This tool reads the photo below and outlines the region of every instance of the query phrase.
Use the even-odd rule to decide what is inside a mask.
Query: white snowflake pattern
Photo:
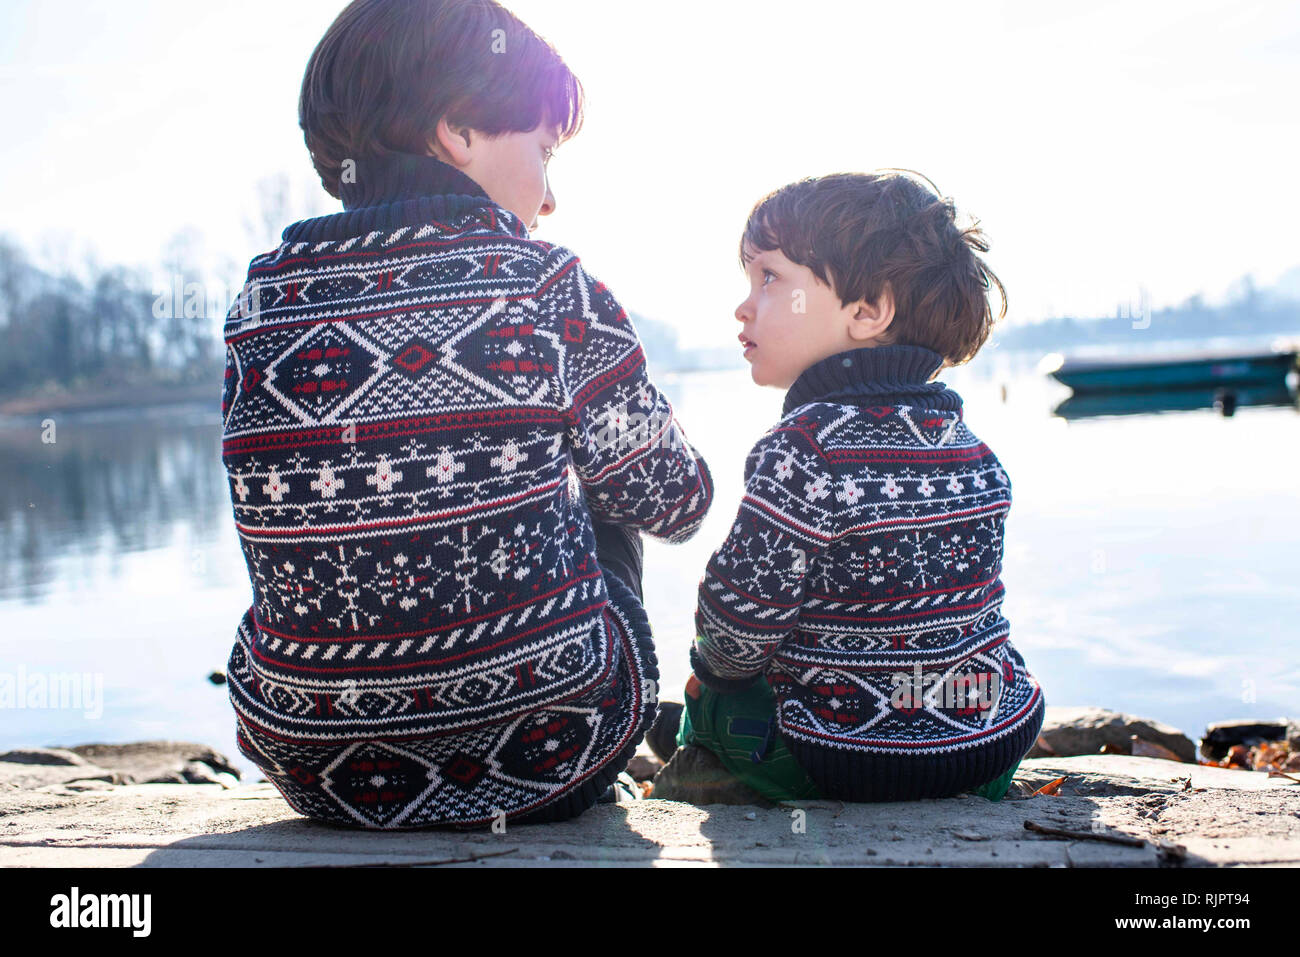
[[[839,501],[849,505],[854,505],[864,494],[863,490],[857,485],[852,477],[849,477],[844,480],[842,490],[836,493],[836,499]]]
[[[882,493],[892,499],[897,499],[904,490],[902,486],[895,480],[893,476],[887,476],[885,481],[881,488]]]
[[[804,484],[805,495],[808,501],[813,502],[830,495],[830,488],[829,490],[830,478],[826,475],[821,475],[813,482],[809,482]]]
[[[950,481],[946,484],[946,488],[953,493],[959,493],[963,491],[964,487],[955,474],[950,477]]]
[[[513,441],[507,441],[499,454],[490,460],[490,464],[499,468],[502,474],[512,473],[520,464],[528,459],[528,454],[521,452],[517,444]]]
[[[934,486],[930,484],[928,477],[923,477],[918,486],[918,492],[928,498],[935,492]]]
[[[326,464],[321,466],[318,478],[310,483],[310,488],[314,491],[318,491],[323,499],[336,497],[338,490],[344,488],[345,484],[344,480],[337,477],[331,465]]]
[[[775,468],[775,472],[777,479],[783,481],[793,475],[794,455],[789,453],[782,461],[778,462]]]
[[[375,466],[375,471],[370,475],[366,476],[366,483],[375,487],[377,491],[386,493],[391,491],[395,483],[401,481],[403,474],[400,470],[394,468],[386,456],[381,455]]]
[[[434,478],[440,483],[448,483],[454,480],[455,476],[466,469],[465,463],[456,461],[454,454],[450,449],[444,447],[440,450],[434,465],[427,467],[427,475]]]
[[[262,485],[262,491],[270,496],[272,502],[276,503],[281,502],[284,496],[289,490],[289,485],[280,475],[276,468],[272,467],[268,475],[266,484]]]

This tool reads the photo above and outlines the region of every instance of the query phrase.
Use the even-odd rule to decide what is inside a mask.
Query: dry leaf
[[[1055,796],[1059,796],[1058,792],[1060,787],[1065,781],[1066,777],[1062,776],[1034,791],[1031,797],[1040,795]]]

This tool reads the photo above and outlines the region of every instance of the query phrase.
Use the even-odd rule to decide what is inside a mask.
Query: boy
[[[658,669],[641,599],[639,529],[671,543],[694,536],[711,501],[710,473],[676,424],[670,404],[647,377],[643,349],[625,311],[569,250],[530,238],[538,218],[556,208],[545,171],[552,150],[581,125],[582,88],[555,51],[507,11],[489,0],[358,0],[344,10],[313,53],[301,90],[300,119],[315,168],[345,211],[289,225],[282,246],[251,261],[245,293],[227,316],[223,456],[255,599],[239,625],[228,671],[239,748],[303,815],[354,827],[390,829],[564,820],[601,801],[634,752],[655,710]],[[636,432],[621,426],[638,416],[656,426]]]
[[[691,677],[677,741],[713,749],[730,772],[772,801],[816,797],[871,802],[941,797],[971,790],[998,801],[1041,727],[1045,697],[1009,640],[999,577],[1010,483],[995,455],[966,427],[959,395],[933,379],[941,367],[968,361],[986,341],[992,322],[987,292],[998,281],[976,254],[988,250],[977,228],[958,229],[952,206],[910,177],[896,173],[826,175],[785,186],[756,204],[741,240],[741,259],[752,289],[735,313],[754,383],[787,390],[783,417],[756,445],[746,462],[746,494],[729,536],[711,558],[699,588]]]

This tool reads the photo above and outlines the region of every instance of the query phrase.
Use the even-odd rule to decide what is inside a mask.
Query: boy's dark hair
[[[987,293],[996,285],[1001,299],[999,318],[1006,315],[1006,294],[1001,282],[977,254],[990,248],[976,221],[964,230],[956,225],[954,204],[898,169],[868,174],[839,174],[808,178],[780,188],[758,202],[751,213],[740,242],[742,265],[747,251],[779,250],[791,261],[804,266],[832,288],[845,306],[857,301],[876,302],[887,282],[895,301],[895,317],[881,339],[884,344],[902,343],[927,347],[944,356],[950,366],[971,359],[987,340],[994,321]]]
[[[560,128],[561,141],[574,136],[582,124],[583,87],[552,46],[494,0],[354,0],[335,20],[314,51],[306,69],[299,104],[299,120],[312,161],[328,194],[339,199],[343,161],[403,152],[426,155],[440,118],[491,135],[534,130],[545,120]]]

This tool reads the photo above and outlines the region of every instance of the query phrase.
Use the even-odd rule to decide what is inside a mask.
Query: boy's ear
[[[471,156],[470,146],[471,142],[471,131],[466,127],[450,125],[445,116],[439,120],[429,145],[430,154],[457,167],[464,167],[469,163]]]
[[[895,315],[895,305],[890,285],[886,283],[875,303],[864,299],[853,305],[848,331],[851,338],[858,341],[866,341],[878,338],[888,329]]]

